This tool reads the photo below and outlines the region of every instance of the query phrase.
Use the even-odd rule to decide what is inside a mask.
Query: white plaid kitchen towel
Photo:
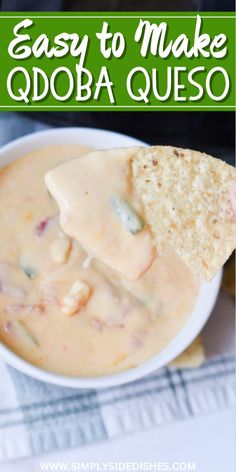
[[[234,301],[230,296],[222,292],[208,322],[203,331],[203,340],[208,361],[199,369],[176,369],[172,367],[164,368],[142,379],[120,387],[98,390],[77,390],[59,387],[40,382],[18,372],[0,361],[0,460],[14,459],[65,448],[82,446],[97,441],[108,439],[147,428],[206,414],[235,405],[234,382]],[[25,134],[46,128],[47,127],[26,117],[1,113],[0,118],[0,145]]]

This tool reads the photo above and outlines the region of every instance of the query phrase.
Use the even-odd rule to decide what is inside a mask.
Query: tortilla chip
[[[168,365],[173,366],[177,368],[195,368],[199,367],[204,363],[205,359],[205,353],[201,338],[201,336],[198,336],[187,349]]]
[[[149,148],[139,148],[132,159],[133,183],[139,196],[143,203],[146,221],[149,225],[155,239],[157,250],[159,255],[163,253],[166,243],[170,244],[183,261],[189,266],[195,275],[211,280],[216,273],[228,258],[236,246],[236,220],[230,200],[232,185],[236,180],[236,170],[224,162],[202,153],[195,151],[170,147],[157,146]]]

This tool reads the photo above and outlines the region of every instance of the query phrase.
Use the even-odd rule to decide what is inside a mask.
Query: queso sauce
[[[132,153],[136,148],[119,148],[104,151],[95,151],[66,163],[48,172],[45,179],[48,189],[59,205],[61,225],[65,232],[79,241],[88,252],[104,262],[110,267],[122,273],[127,277],[134,280],[141,276],[151,265],[155,257],[154,245],[149,228],[145,225],[142,213],[142,204],[133,188],[131,166]]]
[[[162,350],[177,334],[186,323],[196,301],[199,286],[190,271],[169,248],[163,256],[156,259],[144,275],[134,282],[96,259],[89,260],[87,253],[78,242],[64,234],[60,226],[58,207],[45,186],[44,177],[49,170],[74,157],[89,152],[88,148],[76,145],[61,145],[43,148],[32,152],[4,169],[0,173],[0,225],[1,229],[0,258],[0,340],[13,351],[31,363],[47,370],[67,375],[77,376],[102,375],[132,368]]]

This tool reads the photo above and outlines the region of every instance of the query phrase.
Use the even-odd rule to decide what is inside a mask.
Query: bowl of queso
[[[8,363],[17,369],[37,379],[59,385],[78,388],[99,388],[118,385],[132,381],[150,373],[168,364],[190,344],[201,330],[212,310],[219,290],[221,271],[208,283],[197,280],[186,265],[180,260],[171,247],[167,247],[163,255],[157,258],[143,276],[133,281],[112,269],[98,259],[89,257],[84,248],[75,240],[64,233],[59,223],[59,211],[56,203],[47,190],[44,179],[46,173],[62,163],[96,149],[101,149],[141,145],[145,144],[133,138],[113,132],[83,128],[62,128],[38,132],[16,140],[2,147],[0,154],[0,224],[1,228],[0,259],[0,355]],[[87,301],[78,313],[68,310],[77,287],[82,285]]]

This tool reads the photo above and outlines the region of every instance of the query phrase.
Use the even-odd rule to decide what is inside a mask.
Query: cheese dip
[[[94,255],[111,267],[129,278],[134,280],[141,276],[151,265],[155,257],[154,245],[149,228],[145,225],[142,213],[142,205],[133,188],[131,174],[131,165],[132,153],[136,148],[123,148],[103,151],[96,151],[80,157],[50,171],[46,176],[46,183],[50,192],[57,202],[60,208],[60,219],[61,225],[65,232],[80,242],[90,254]]]
[[[187,267],[179,259],[172,250],[167,249],[164,255],[155,259],[150,268],[136,281],[129,280],[97,259],[89,259],[87,253],[78,242],[64,233],[59,223],[58,207],[45,186],[44,177],[49,170],[70,159],[89,152],[88,148],[76,145],[62,145],[43,148],[34,151],[0,171],[0,221],[1,233],[0,256],[0,338],[3,343],[20,356],[33,364],[50,371],[71,376],[97,376],[120,371],[134,367],[162,350],[178,333],[186,323],[193,309],[198,291],[198,284]],[[141,266],[150,265],[153,255],[147,232],[145,258],[139,262],[138,273]],[[136,209],[139,214],[139,202],[135,202]],[[126,259],[130,258],[128,249]]]

